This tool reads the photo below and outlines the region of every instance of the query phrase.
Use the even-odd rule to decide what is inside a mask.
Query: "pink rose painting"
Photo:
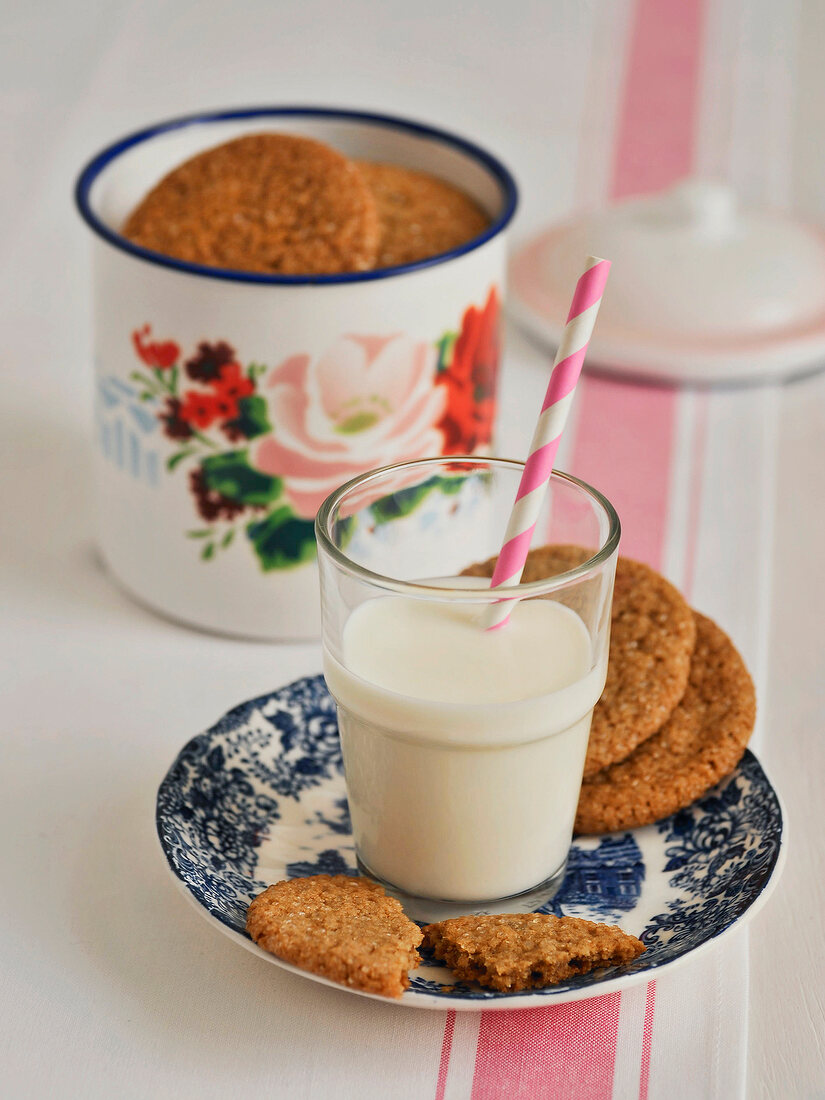
[[[267,400],[269,417],[276,430],[250,447],[250,464],[261,472],[283,478],[285,495],[298,516],[313,519],[322,502],[336,487],[368,469],[442,453],[443,435],[436,427],[447,406],[447,389],[434,385],[437,360],[435,347],[399,335],[381,336],[346,335],[314,362],[306,355],[292,356],[263,379],[262,388]]]
[[[493,286],[483,306],[468,306],[456,328],[430,343],[401,334],[346,334],[317,356],[295,353],[272,369],[258,363],[245,364],[227,341],[200,342],[187,358],[176,340],[155,338],[148,323],[134,330],[132,341],[137,363],[130,375],[131,399],[142,417],[150,408],[167,439],[176,446],[165,461],[169,473],[184,468],[201,525],[185,530],[205,562],[246,541],[264,571],[293,567],[315,557],[314,518],[321,503],[335,488],[366,470],[419,458],[487,449],[491,440],[498,358],[499,298]],[[409,488],[418,476],[401,473],[393,494],[377,500],[367,490],[349,502],[349,512],[370,506],[371,522],[388,522],[412,511],[430,490],[454,491],[454,485],[425,484],[422,492]]]

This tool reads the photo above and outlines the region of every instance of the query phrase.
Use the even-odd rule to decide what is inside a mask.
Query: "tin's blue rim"
[[[268,285],[329,285],[367,282],[413,272],[440,265],[477,249],[503,231],[512,219],[518,203],[518,191],[514,178],[500,160],[477,145],[448,131],[394,115],[345,109],[305,106],[259,107],[197,113],[168,120],[132,133],[112,143],[93,157],[82,170],[75,185],[75,201],[81,216],[93,232],[113,246],[137,258],[160,266],[198,276],[228,281]],[[163,133],[189,126],[213,122],[296,116],[338,119],[356,122],[375,123],[440,141],[472,157],[490,172],[502,190],[503,202],[501,212],[485,231],[462,246],[428,259],[409,264],[369,271],[324,275],[273,275],[216,268],[174,259],[134,244],[104,224],[92,209],[89,199],[91,189],[98,176],[112,161],[131,148]]]

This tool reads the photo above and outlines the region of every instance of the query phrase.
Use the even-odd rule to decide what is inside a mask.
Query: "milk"
[[[560,603],[545,599],[517,603],[506,627],[486,633],[480,606],[389,596],[368,600],[352,612],[343,630],[342,661],[325,652],[325,676],[337,703],[353,829],[360,860],[377,876],[412,896],[461,902],[508,897],[534,888],[563,867],[571,838],[593,708],[604,686],[605,660],[594,663],[589,633],[578,615]]]

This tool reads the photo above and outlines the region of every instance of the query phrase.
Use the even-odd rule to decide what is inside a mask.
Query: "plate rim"
[[[185,898],[207,922],[240,946],[279,968],[329,987],[394,1006],[437,1011],[516,1011],[582,1001],[599,997],[657,979],[659,975],[700,954],[730,934],[738,931],[760,911],[774,890],[782,875],[786,861],[788,837],[788,816],[782,797],[756,754],[747,746],[737,767],[749,756],[756,762],[777,803],[779,835],[778,849],[768,875],[759,892],[745,909],[727,925],[700,943],[663,962],[653,963],[645,969],[609,977],[592,987],[586,986],[554,993],[552,986],[539,991],[523,991],[486,997],[469,998],[407,989],[400,998],[391,998],[354,988],[300,968],[259,947],[251,938],[239,932],[201,902],[175,868],[162,833],[161,793],[179,760],[194,742],[207,735],[223,732],[217,729],[235,714],[263,704],[299,683],[324,677],[316,673],[299,677],[280,687],[235,705],[207,728],[186,741],[167,769],[158,787],[155,803],[155,821],[156,833],[164,864],[173,881]],[[622,831],[636,833],[636,829]]]

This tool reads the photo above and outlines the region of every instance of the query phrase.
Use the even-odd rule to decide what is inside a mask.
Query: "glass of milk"
[[[485,631],[485,612],[502,594],[490,592],[488,580],[460,576],[463,570],[498,553],[524,464],[515,461],[451,457],[417,461],[369,472],[342,486],[325,501],[317,516],[325,677],[337,705],[352,825],[360,869],[398,896],[411,916],[426,921],[466,913],[532,911],[550,899],[563,880],[581,781],[592,712],[605,684],[613,583],[620,527],[615,510],[600,492],[567,474],[554,472],[532,544],[577,547],[564,553],[564,571],[507,590],[513,609],[505,627]]]

